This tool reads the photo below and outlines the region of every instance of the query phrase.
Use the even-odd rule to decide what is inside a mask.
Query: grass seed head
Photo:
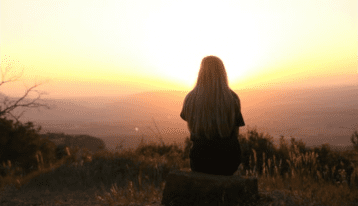
[[[11,161],[9,160],[7,160],[8,164],[8,167],[11,168],[12,164],[11,166]]]
[[[253,148],[252,150],[254,155],[254,162],[255,160],[254,164],[258,163],[257,162],[256,152]]]
[[[268,162],[268,167],[271,168],[271,159],[269,157]]]

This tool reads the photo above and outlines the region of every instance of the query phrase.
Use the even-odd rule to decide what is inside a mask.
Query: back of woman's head
[[[217,88],[218,87],[228,87],[228,83],[227,74],[223,63],[221,59],[215,56],[207,56],[202,59],[196,85],[198,87],[202,87],[209,88],[213,87]]]
[[[236,102],[231,89],[229,88],[227,74],[222,60],[215,56],[207,56],[202,59],[196,85],[192,91],[185,97],[183,111],[188,121],[188,126],[191,133],[196,135],[193,137],[205,137],[210,139],[215,138],[222,138],[229,137],[235,126],[235,115],[238,103]]]

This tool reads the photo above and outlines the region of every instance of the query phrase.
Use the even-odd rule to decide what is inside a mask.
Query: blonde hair
[[[236,125],[235,119],[236,109],[240,109],[240,103],[236,101],[233,95],[237,95],[229,88],[227,74],[223,63],[221,59],[215,56],[207,56],[202,59],[196,85],[192,91],[185,97],[183,108],[183,114],[185,117],[188,124],[189,131],[194,135],[191,137],[205,137],[209,139],[212,139],[216,137],[224,138],[229,137]]]

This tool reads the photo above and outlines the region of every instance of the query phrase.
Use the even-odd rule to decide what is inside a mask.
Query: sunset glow
[[[357,0],[333,1],[329,0],[275,1],[121,1],[114,0],[102,1],[84,1],[13,0],[1,2],[1,68],[6,69],[5,57],[20,63],[12,66],[14,71],[25,69],[21,80],[28,85],[38,82],[49,81],[40,88],[48,92],[50,97],[87,96],[107,96],[151,90],[190,90],[196,82],[201,59],[208,55],[215,55],[222,59],[226,68],[230,84],[234,89],[275,84],[296,84],[302,86],[306,84],[327,81],[321,84],[342,83],[346,76],[357,77]],[[7,94],[23,94],[23,83],[13,87],[1,87],[0,91]],[[334,77],[334,81],[326,82]]]

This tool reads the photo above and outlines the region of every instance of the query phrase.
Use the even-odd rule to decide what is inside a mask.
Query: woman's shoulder
[[[185,102],[189,99],[192,98],[193,93],[193,89],[192,91],[188,92],[184,99],[184,103]]]
[[[231,92],[234,97],[235,98],[239,100],[239,96],[231,89],[230,90]]]

